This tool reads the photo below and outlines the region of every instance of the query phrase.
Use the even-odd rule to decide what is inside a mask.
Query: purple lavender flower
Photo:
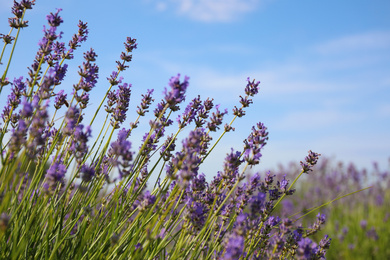
[[[191,198],[189,198],[186,203],[186,210],[184,214],[184,218],[188,220],[191,224],[195,231],[198,231],[203,228],[206,218],[208,211],[208,207],[204,204],[200,202],[196,201],[195,201]]]
[[[113,106],[116,104],[117,100],[117,97],[115,92],[113,91],[109,91],[107,94],[107,104],[105,106],[105,111],[109,113],[112,113],[114,109],[113,110]]]
[[[83,23],[82,21],[79,21],[78,27],[79,27],[78,33],[73,35],[72,39],[68,44],[71,49],[74,50],[81,45],[80,44],[80,43],[86,41],[88,34],[87,23]],[[67,57],[70,58],[70,57],[71,56]]]
[[[238,108],[235,106],[234,105],[233,114],[234,115],[240,118],[241,116],[242,118],[245,114],[245,110],[244,112],[243,108]]]
[[[73,134],[72,143],[69,149],[72,153],[72,154],[76,159],[76,161],[80,163],[82,160],[84,156],[88,151],[88,147],[87,144],[88,140],[91,135],[91,130],[90,126],[86,126],[85,133],[83,130],[84,126],[82,124],[78,124],[80,125],[75,126]]]
[[[147,156],[150,152],[156,149],[159,138],[163,135],[165,130],[164,129],[161,124],[157,123],[156,121],[155,126],[154,128],[152,120],[150,123],[152,126],[153,131],[152,133],[148,132],[145,133],[142,139],[142,143],[140,146],[140,152],[143,156]]]
[[[164,109],[167,104],[163,99],[162,101],[157,104],[155,110],[153,111],[155,116],[156,117],[158,118],[163,115],[162,114],[164,111],[165,113]]]
[[[137,48],[136,39],[132,39],[131,37],[127,37],[127,39],[125,43],[124,42],[125,48],[127,53],[123,52],[121,53],[120,58],[123,61],[116,61],[117,65],[118,72],[123,71],[130,66],[126,65],[125,64],[131,61],[132,59],[132,55],[128,53],[132,52],[132,50]]]
[[[50,26],[53,27],[58,27],[63,21],[63,19],[59,16],[59,12],[63,10],[59,8],[55,14],[51,13],[48,15],[47,16],[47,20]]]
[[[164,100],[169,104],[169,108],[173,111],[175,111],[179,110],[179,108],[178,104],[185,100],[185,93],[189,83],[188,84],[189,77],[185,76],[184,81],[180,83],[180,75],[179,73],[176,77],[172,77],[169,82],[170,90],[168,91],[166,87],[163,94],[165,95]]]
[[[121,76],[118,80],[118,72],[114,71],[113,71],[111,75],[107,79],[112,86],[114,86],[120,84],[122,82],[123,78]]]
[[[45,147],[46,140],[47,138],[46,127],[48,123],[48,120],[47,105],[42,107],[38,107],[37,104],[35,106],[37,110],[31,122],[30,128],[29,131],[30,136],[28,137],[33,140],[27,145],[27,154],[30,158],[34,158],[37,154],[39,155]]]
[[[132,59],[132,55],[129,55],[123,52],[122,52],[120,56],[121,60],[125,61],[126,62],[130,62]]]
[[[97,82],[98,76],[99,68],[96,64],[91,62],[96,60],[97,55],[92,48],[90,50],[84,53],[84,58],[87,62],[83,62],[83,67],[79,66],[79,70],[78,72],[81,77],[82,77],[79,83],[75,85],[74,86],[74,87],[76,91],[81,89],[85,91],[85,92],[89,92],[92,88],[94,88]]]
[[[321,225],[323,225],[324,224],[326,220],[326,216],[323,214],[318,213],[316,222],[311,225],[306,232],[306,236],[308,236],[314,234],[321,229]]]
[[[375,227],[372,227],[371,229],[366,232],[366,236],[371,239],[375,241],[376,241],[380,238],[379,237],[376,231]]]
[[[366,229],[367,225],[367,220],[362,220],[360,223],[360,225],[362,229]]]
[[[27,118],[32,116],[33,114],[33,107],[31,103],[26,100],[25,99],[22,103],[23,107],[21,111],[20,110],[20,114],[22,118]]]
[[[238,259],[242,256],[244,248],[245,242],[245,241],[244,237],[237,235],[232,235],[229,239],[227,244],[225,253],[222,257],[221,259],[226,260],[234,260]]]
[[[263,123],[257,123],[257,130],[253,125],[252,130],[252,132],[246,140],[244,140],[244,160],[246,160],[249,165],[254,165],[259,164],[261,156],[262,156],[261,151],[261,150],[266,144],[267,139],[268,141],[268,134],[267,129],[264,125]]]
[[[252,218],[256,218],[256,216],[262,215],[264,211],[266,196],[266,194],[261,192],[259,192],[251,197],[249,200],[249,209],[251,213],[250,216]]]
[[[17,128],[12,130],[12,133],[9,144],[9,151],[13,154],[19,152],[22,148],[22,146],[26,144],[27,130],[28,130],[26,122],[23,120],[19,120],[18,126]]]
[[[87,164],[83,164],[81,167],[80,172],[81,170],[81,177],[84,182],[88,182],[92,180],[92,179],[95,175],[95,165],[92,165],[88,166]]]
[[[193,193],[200,193],[204,191],[207,187],[207,183],[205,178],[205,174],[202,173],[194,177],[191,184],[191,189]]]
[[[315,258],[316,254],[316,249],[317,245],[309,238],[302,238],[298,243],[297,256],[304,259],[317,259]]]
[[[65,122],[66,124],[62,131],[65,136],[71,136],[73,133],[77,125],[83,120],[83,116],[81,114],[81,110],[74,106],[70,106],[72,107],[69,107],[65,115]]]
[[[64,178],[67,170],[66,166],[60,161],[56,161],[51,165],[46,174],[45,179],[44,188],[49,192],[54,192],[59,184],[60,188],[64,187],[65,183],[65,182]]]
[[[128,52],[132,52],[134,48],[135,50],[137,47],[136,39],[129,37],[128,36],[125,43],[124,43],[126,51]]]
[[[8,20],[10,27],[15,28],[15,29],[24,28],[28,26],[28,21],[21,21],[19,18],[15,17],[13,18],[8,18]]]
[[[183,115],[179,115],[177,119],[177,120],[179,124],[179,128],[183,128],[191,123],[195,118],[197,111],[203,107],[201,103],[200,96],[197,96],[199,97],[193,99],[188,105],[185,109]]]
[[[201,126],[202,128],[205,123],[205,119],[207,119],[209,115],[210,110],[213,108],[213,99],[206,98],[208,99],[204,101],[202,106],[198,109],[197,116],[196,115],[194,122],[195,120],[196,127],[200,128]]]
[[[141,115],[139,116],[144,116],[147,111],[148,113],[148,109],[151,104],[154,100],[152,97],[152,93],[155,91],[152,89],[150,90],[148,89],[146,94],[142,94],[142,98],[140,106],[137,106],[137,114]]]
[[[68,95],[64,94],[64,90],[60,90],[56,95],[54,102],[54,106],[56,109],[60,109],[62,106],[67,104],[68,107],[69,105],[66,100],[67,96]]]
[[[252,99],[249,99],[248,96],[244,97],[240,96],[240,102],[242,105],[242,107],[249,107],[249,105],[253,103]]]
[[[143,248],[141,243],[137,243],[135,246],[135,251],[141,251]]]
[[[14,111],[19,105],[21,101],[21,97],[25,92],[26,86],[24,82],[22,81],[24,77],[20,77],[19,79],[15,78],[12,84],[12,87],[11,92],[8,96],[7,101],[7,105],[4,107],[2,115],[3,122],[5,122],[11,118],[12,118],[11,110],[12,111]],[[14,118],[17,119],[19,118]]]
[[[312,167],[316,164],[318,159],[321,154],[315,153],[310,150],[309,149],[308,155],[309,156],[305,157],[305,162],[303,162],[301,161],[300,163],[302,167],[302,171],[306,173],[309,173],[307,172],[312,171]]]
[[[274,189],[270,189],[268,190],[269,196],[269,200],[271,201],[275,201],[279,199],[283,193],[278,190],[280,189],[276,188],[272,188]]]
[[[124,128],[118,132],[118,136],[116,141],[111,143],[110,150],[109,148],[108,154],[114,166],[120,165],[119,172],[121,177],[122,178],[130,174],[131,166],[130,162],[132,161],[133,157],[133,152],[130,151],[131,147],[131,142],[127,140],[128,135],[129,131]],[[130,166],[130,170],[123,169],[125,168],[129,168]]]
[[[21,19],[23,16],[24,11],[28,9],[32,9],[32,6],[35,5],[35,0],[30,1],[26,0],[23,0],[19,3],[15,1],[14,0],[14,4],[12,7],[12,13],[16,16],[13,18],[8,18],[10,26],[17,29],[27,27],[28,25],[27,26],[28,21],[23,21],[22,23]]]
[[[260,81],[257,81],[255,84],[255,80],[250,81],[250,80],[249,76],[247,79],[248,83],[245,89],[246,96],[247,95],[252,97],[258,93],[259,89],[259,87],[258,87],[260,83]]]
[[[131,92],[130,87],[131,89],[131,84],[124,83],[123,85],[119,85],[119,88],[116,93],[116,107],[113,112],[112,115],[111,125],[115,127],[115,128],[119,128],[120,127],[120,123],[124,122],[126,118],[126,113],[128,109],[130,98]]]
[[[14,0],[14,4],[11,9],[13,14],[14,14],[16,18],[22,18],[23,13],[24,11],[24,7],[19,3],[15,1]]]
[[[143,197],[141,201],[139,202],[138,207],[138,208],[141,212],[146,210],[148,208],[152,206],[156,201],[156,196],[151,194],[150,191],[146,191],[143,195]]]
[[[85,109],[87,107],[89,100],[89,93],[84,92],[80,95],[76,92],[75,94],[74,92],[74,97],[81,109]]]
[[[169,136],[168,136],[166,140],[162,146],[161,149],[160,153],[163,157],[164,162],[165,161],[169,161],[172,156],[173,156],[172,153],[175,149],[176,145],[175,144],[176,139],[173,140],[173,134]]]
[[[207,128],[211,131],[216,132],[217,129],[218,131],[220,124],[221,126],[223,118],[228,112],[226,108],[224,112],[220,112],[219,110],[219,106],[221,105],[216,105],[216,112],[213,112],[211,118],[210,117],[210,122],[207,123]]]
[[[62,59],[65,55],[66,50],[65,47],[65,43],[63,42],[55,41],[52,45],[52,50],[48,56],[47,61],[47,62],[51,67],[57,64],[58,66],[58,61]]]
[[[330,239],[328,235],[324,235],[326,236],[322,239],[321,240],[319,243],[320,248],[325,249],[329,249],[331,242],[331,237]]]
[[[51,68],[50,68],[47,74],[44,76],[43,81],[38,91],[38,95],[41,100],[43,100],[51,98],[52,94],[52,90],[55,84],[55,71]]]
[[[249,229],[249,217],[247,213],[240,213],[237,217],[233,227],[233,232],[238,235],[245,236],[245,235]]]
[[[288,188],[289,180],[286,179],[286,175],[284,175],[282,180],[281,181],[277,181],[277,185],[282,193],[286,194],[287,195],[292,195],[295,191],[295,189],[291,189],[289,190]]]
[[[3,39],[3,41],[7,46],[7,44],[11,44],[12,42],[15,38],[15,37],[9,35],[5,35],[0,33],[0,39]]]
[[[185,185],[190,179],[196,176],[198,171],[200,162],[201,162],[200,156],[206,152],[203,149],[205,148],[203,144],[205,136],[204,129],[197,129],[190,132],[189,136],[183,141],[183,148],[181,153],[177,153],[173,161],[175,166],[180,170],[180,175]]]
[[[235,184],[238,179],[238,170],[243,161],[240,159],[241,155],[241,152],[232,150],[231,148],[231,152],[226,155],[224,162],[223,171],[221,175],[224,181],[225,186],[229,189],[231,187]]]

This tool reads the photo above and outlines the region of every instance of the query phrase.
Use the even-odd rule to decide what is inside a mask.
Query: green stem
[[[16,45],[17,41],[18,40],[21,27],[19,27],[16,34],[12,48],[8,62],[5,70],[2,77],[2,81],[4,81],[8,72],[11,62]],[[22,25],[23,21],[23,20],[26,10],[25,8],[23,11],[22,17],[20,18],[20,22]],[[0,94],[1,94],[3,86],[1,86],[0,90]],[[4,47],[5,49],[5,46]],[[2,54],[3,56],[3,53]]]

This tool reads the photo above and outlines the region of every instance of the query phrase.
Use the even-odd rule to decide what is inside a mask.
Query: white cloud
[[[337,39],[331,40],[315,47],[316,51],[322,54],[337,54],[345,52],[362,51],[380,49],[390,48],[390,31],[380,31],[376,32],[370,32],[342,37]]]
[[[156,9],[159,11],[165,11],[167,8],[167,3],[163,2],[157,2],[156,5]]]
[[[228,22],[237,19],[237,17],[243,14],[250,12],[254,10],[258,7],[260,0],[168,0],[164,1],[159,1],[155,3],[157,10],[164,11],[170,8],[175,10],[178,14],[182,16],[186,16],[194,20],[205,22]]]

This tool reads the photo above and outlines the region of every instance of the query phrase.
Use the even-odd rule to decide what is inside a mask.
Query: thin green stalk
[[[7,75],[11,62],[13,56],[17,41],[19,39],[19,35],[21,27],[19,27],[17,31],[11,51],[6,68],[2,76],[2,81],[4,81]],[[25,10],[24,8],[22,16],[20,19],[20,23],[22,24],[23,22],[24,16],[26,12],[26,8]],[[1,85],[0,88],[0,94],[1,94],[3,87],[3,85]],[[2,58],[4,50],[3,48],[2,56],[0,57]],[[11,31],[10,34],[12,31],[11,29]],[[0,58],[0,62],[1,60]],[[4,47],[5,49],[5,46]]]

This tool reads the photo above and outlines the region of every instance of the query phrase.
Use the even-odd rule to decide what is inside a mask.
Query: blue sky
[[[99,56],[97,62],[100,67],[100,81],[94,93],[100,98],[108,85],[105,79],[114,68],[127,36],[136,37],[139,47],[134,53],[130,69],[123,74],[125,81],[133,84],[132,109],[138,105],[140,94],[151,88],[156,89],[156,101],[170,78],[178,73],[191,77],[188,100],[200,94],[202,98],[212,97],[224,108],[231,108],[238,103],[238,96],[242,94],[248,76],[261,81],[260,92],[247,112],[247,116],[235,122],[236,132],[227,135],[204,171],[210,176],[221,168],[224,155],[232,147],[238,150],[242,149],[242,140],[250,133],[250,127],[260,121],[266,125],[270,133],[268,145],[264,148],[261,169],[273,167],[280,163],[303,160],[309,149],[344,162],[354,162],[361,167],[369,167],[373,161],[378,161],[382,167],[387,167],[390,154],[390,7],[390,1],[348,0],[340,1],[240,0],[192,0],[82,1],[66,0],[62,1],[38,0],[34,9],[27,14],[30,26],[22,32],[17,54],[11,68],[15,72],[20,66],[20,74],[26,74],[26,67],[31,65],[45,19],[45,15],[62,7],[64,41],[68,41],[75,31],[79,19],[89,23],[90,37],[76,55],[93,47]],[[8,33],[7,19],[12,1],[0,0],[0,33]],[[70,93],[72,84],[77,80],[76,70],[81,61],[77,59],[68,64],[74,68],[69,74],[64,88]],[[19,75],[10,73],[10,78]]]

